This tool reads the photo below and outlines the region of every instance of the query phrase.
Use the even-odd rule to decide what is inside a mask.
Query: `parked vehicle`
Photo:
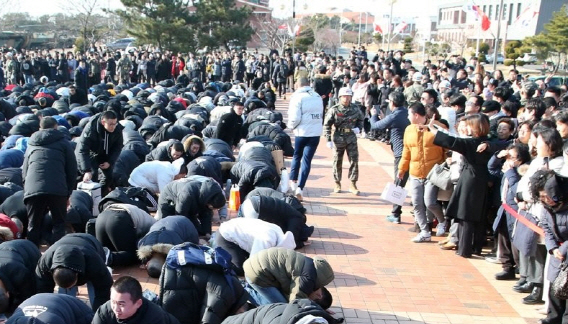
[[[566,77],[557,76],[553,76],[548,82],[548,86],[551,86],[558,87],[564,84],[568,81]],[[543,75],[544,76],[531,76],[527,79],[530,81],[535,82],[539,80],[543,80],[543,81],[548,77]]]
[[[525,53],[524,56],[518,58],[518,60],[522,61],[526,63],[534,64],[538,61],[537,60],[536,54],[529,53]]]
[[[500,53],[497,56],[497,64],[503,64],[505,59],[504,55]],[[494,60],[494,55],[492,54],[488,54],[490,55],[486,55],[486,60],[488,64],[492,64]]]
[[[106,45],[108,49],[112,50],[113,51],[122,50],[126,50],[130,47],[134,47],[136,39],[134,38],[122,38],[124,39],[119,39],[113,42]]]

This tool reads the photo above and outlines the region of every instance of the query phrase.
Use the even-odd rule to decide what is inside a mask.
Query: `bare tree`
[[[255,36],[263,46],[270,48],[279,49],[281,53],[286,46],[292,39],[292,35],[290,35],[290,31],[294,26],[294,21],[292,18],[286,19],[280,19],[272,18],[268,20],[264,20],[256,16],[252,19],[256,19],[255,26]]]
[[[100,29],[104,26],[105,20],[99,18],[102,18],[103,9],[101,0],[67,0],[62,6],[63,10],[75,16],[77,21],[80,25],[80,34],[84,41],[83,44],[83,50],[86,50],[90,43],[95,43],[100,36]]]

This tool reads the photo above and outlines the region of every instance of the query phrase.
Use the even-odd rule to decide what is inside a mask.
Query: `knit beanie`
[[[314,257],[313,260],[317,275],[317,287],[320,288],[326,286],[334,280],[334,272],[329,263],[324,259],[320,257]]]

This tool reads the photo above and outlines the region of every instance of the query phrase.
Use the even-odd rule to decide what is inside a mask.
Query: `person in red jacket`
[[[171,70],[172,76],[174,79],[175,80],[182,72],[185,66],[185,64],[182,58],[181,57],[179,58],[175,56],[172,56],[172,66]]]

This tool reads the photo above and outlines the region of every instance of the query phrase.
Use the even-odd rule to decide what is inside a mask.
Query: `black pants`
[[[107,209],[98,216],[95,226],[96,238],[101,244],[110,249],[112,256],[112,263],[108,266],[127,266],[135,264],[138,260],[136,255],[137,247],[137,236],[131,216],[126,211]]]
[[[280,98],[282,94],[286,95],[286,90],[285,88],[286,82],[285,80],[281,82],[279,81],[277,81],[276,84],[278,90],[278,94]]]
[[[236,244],[232,242],[227,241],[218,231],[215,236],[215,242],[217,247],[220,247],[227,251],[231,256],[233,265],[237,276],[244,276],[243,264],[251,255],[245,250],[241,248]]]
[[[473,222],[461,220],[456,220],[459,222],[458,235],[459,240],[458,245],[458,249],[457,254],[464,257],[471,257],[473,253],[481,253],[482,248],[486,239],[485,232],[485,228],[483,222]]]
[[[511,243],[507,223],[507,216],[503,215],[497,228],[497,247],[499,255],[496,256],[501,258],[503,271],[513,271],[516,265],[518,265],[518,251],[516,257],[513,251],[513,247]]]
[[[559,324],[568,324],[568,309],[567,305],[568,301],[559,299],[554,296],[552,289],[549,289],[549,300],[548,313],[546,318],[550,323]]]
[[[48,210],[51,212],[52,218],[52,236],[50,244],[53,244],[65,235],[65,227],[64,220],[67,212],[66,211],[68,197],[46,194],[44,195],[39,195],[27,198],[24,202],[26,206],[28,217],[28,228],[27,239],[39,246],[41,242],[42,237],[41,233],[44,226],[44,217]]]
[[[391,214],[399,218],[400,218],[402,211],[402,206],[398,205],[393,205],[392,209]],[[398,180],[398,166],[401,159],[401,157],[395,157],[394,164],[394,178]],[[399,180],[398,185],[402,187],[404,187],[405,186],[409,176],[409,174],[407,171],[404,175],[402,180]]]

